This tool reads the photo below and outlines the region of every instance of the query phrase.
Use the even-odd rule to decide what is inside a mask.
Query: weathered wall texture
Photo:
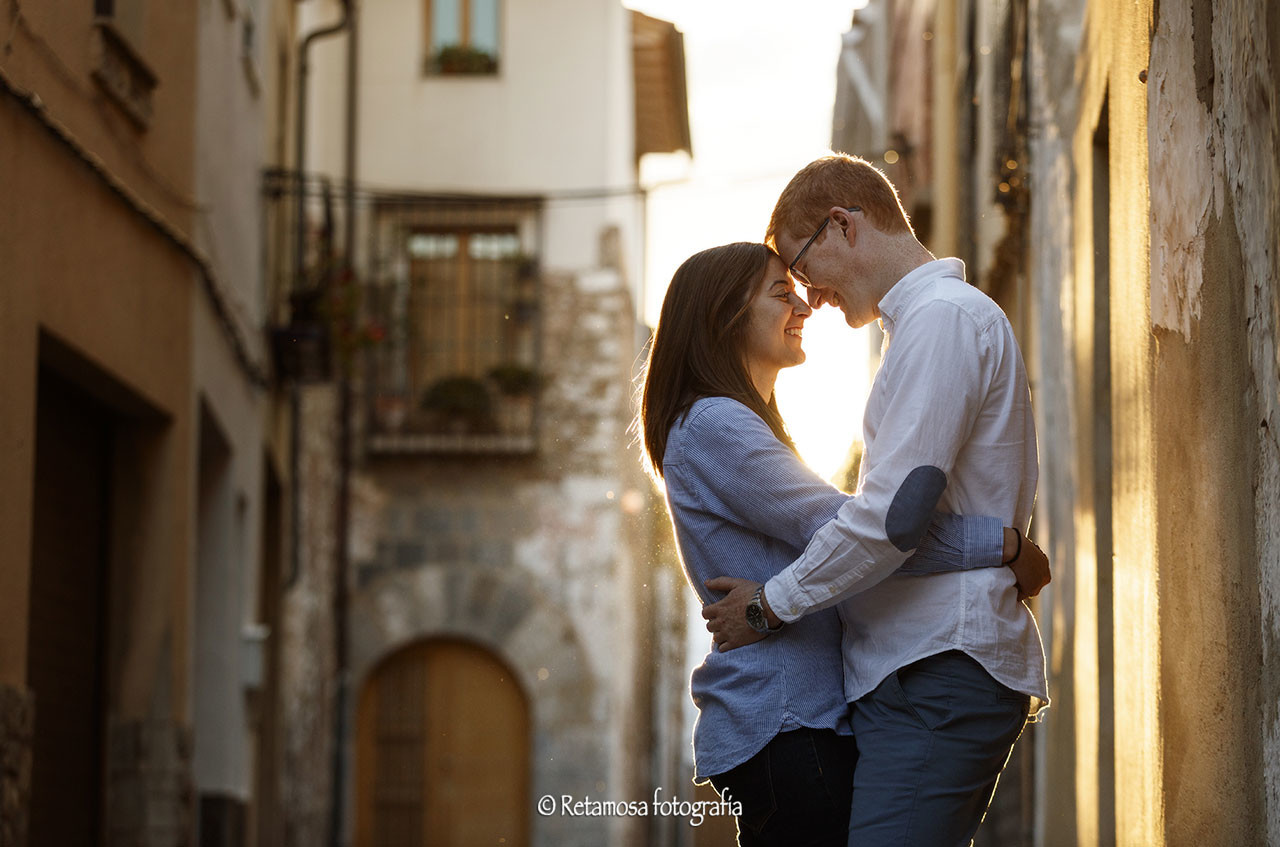
[[[1221,149],[1228,202],[1218,225],[1206,227],[1206,240],[1218,249],[1206,251],[1206,272],[1211,262],[1232,261],[1243,292],[1241,314],[1231,330],[1237,335],[1243,325],[1251,385],[1244,386],[1245,419],[1241,425],[1241,436],[1250,459],[1246,477],[1253,484],[1253,556],[1258,565],[1257,583],[1260,591],[1261,671],[1256,700],[1262,708],[1262,768],[1265,792],[1266,842],[1280,843],[1280,607],[1280,325],[1280,164],[1280,8],[1275,3],[1238,1],[1211,4],[1213,64],[1212,114],[1222,133]]]
[[[26,843],[28,808],[31,782],[33,727],[33,715],[32,698],[30,694],[10,685],[0,684],[0,847],[17,847]]]
[[[1039,782],[1038,838],[1045,844],[1254,844],[1280,841],[1280,676],[1274,671],[1280,591],[1280,468],[1276,441],[1280,194],[1280,115],[1275,58],[1280,12],[1262,1],[1190,3],[1046,2],[1032,5],[1031,36],[1033,193],[1029,261],[1035,308],[1035,396],[1041,427],[1042,491],[1038,515],[1058,564],[1048,598],[1047,644],[1054,695]],[[1113,584],[1095,546],[1097,516],[1110,506],[1114,537]],[[1113,462],[1099,466],[1098,414],[1111,409]],[[1098,338],[1096,291],[1109,292],[1110,340]],[[1114,650],[1114,679],[1098,662]],[[1103,471],[1112,475],[1110,488],[1094,489]],[[1111,390],[1098,383],[1100,360]]]
[[[163,719],[140,721],[116,720],[108,729],[108,782],[107,843],[112,845],[160,847],[190,843],[197,818],[192,775],[192,733],[189,728]]]
[[[1223,200],[1222,159],[1213,155],[1217,127],[1211,120],[1208,105],[1197,102],[1196,64],[1192,39],[1192,7],[1178,2],[1163,8],[1151,44],[1149,139],[1151,166],[1151,317],[1152,325],[1177,331],[1190,342],[1192,323],[1200,318],[1203,277],[1204,232],[1211,211],[1220,217]],[[1210,48],[1206,32],[1199,33],[1202,52]],[[1212,80],[1212,67],[1206,68]]]
[[[329,814],[332,792],[335,677],[334,589],[335,547],[334,526],[337,465],[337,389],[330,384],[300,387],[300,415],[302,420],[299,468],[294,490],[301,499],[296,570],[287,558],[282,575],[283,594],[279,698],[282,761],[277,772],[276,796],[280,797],[284,846],[295,847],[325,843],[329,832]]]
[[[1161,515],[1194,514],[1197,520],[1166,520],[1161,527],[1162,602],[1166,607],[1164,710],[1166,716],[1167,834],[1172,842],[1219,841],[1245,843],[1276,834],[1274,816],[1276,730],[1276,687],[1265,676],[1277,588],[1276,418],[1277,198],[1277,100],[1269,27],[1261,24],[1276,13],[1261,2],[1161,4],[1151,54],[1152,321],[1159,343],[1156,365],[1156,403],[1169,411],[1158,419],[1158,489],[1169,502]],[[1205,696],[1205,691],[1231,691],[1232,697]],[[1239,601],[1257,595],[1262,605]],[[1196,620],[1195,627],[1171,625]],[[1156,303],[1177,305],[1159,311]]]
[[[1079,526],[1080,473],[1075,445],[1081,434],[1081,414],[1074,403],[1080,392],[1074,350],[1088,341],[1080,336],[1093,323],[1078,316],[1072,256],[1074,238],[1073,200],[1079,189],[1071,158],[1071,129],[1077,120],[1078,98],[1077,74],[1085,0],[1061,0],[1033,4],[1028,23],[1030,77],[1035,81],[1029,92],[1029,164],[1031,169],[1027,269],[1031,285],[1031,338],[1024,351],[1032,381],[1040,449],[1040,485],[1035,530],[1055,566],[1053,583],[1040,595],[1041,627],[1053,708],[1037,736],[1036,831],[1047,846],[1097,843],[1096,760],[1078,740],[1097,737],[1098,680],[1079,677],[1080,656],[1097,655],[1096,592],[1092,571],[1066,565],[1093,551],[1092,536]]]

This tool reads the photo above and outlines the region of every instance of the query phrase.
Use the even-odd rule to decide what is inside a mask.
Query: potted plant
[[[537,257],[521,253],[508,260],[510,262],[515,280],[514,295],[508,302],[508,308],[517,325],[526,326],[532,323],[537,313],[537,280],[539,273],[539,263]]]
[[[408,415],[409,405],[405,396],[398,392],[379,392],[374,399],[374,406],[375,418],[379,429],[384,432],[397,433],[401,431]]]
[[[436,429],[455,433],[482,432],[493,428],[493,403],[489,389],[481,379],[463,375],[455,375],[440,379],[427,388],[422,397],[422,407],[434,420]]]
[[[535,395],[542,385],[542,376],[535,370],[526,366],[508,363],[492,368],[487,375],[496,388],[499,400],[498,407],[498,420],[500,429],[504,432],[514,434],[526,434],[532,432]]]
[[[492,74],[497,72],[497,58],[487,51],[470,45],[458,44],[443,45],[433,56],[428,59],[428,70],[436,73],[454,75],[469,75]]]
[[[510,260],[514,268],[515,276],[518,281],[527,281],[535,279],[538,275],[539,271],[539,261],[537,257],[532,255],[521,252],[515,256]]]

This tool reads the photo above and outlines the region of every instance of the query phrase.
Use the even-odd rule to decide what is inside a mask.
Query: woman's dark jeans
[[[779,734],[756,755],[728,772],[709,778],[724,800],[742,802],[742,814],[737,818],[740,847],[765,847],[770,844],[791,847],[844,847],[847,841],[854,772],[857,754],[853,736],[841,736],[832,731],[803,728]]]

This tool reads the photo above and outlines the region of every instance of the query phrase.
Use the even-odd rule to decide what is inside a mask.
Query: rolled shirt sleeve
[[[929,529],[959,452],[968,440],[992,380],[994,351],[987,327],[979,326],[968,312],[947,300],[931,301],[908,327],[890,337],[894,359],[892,369],[881,376],[889,380],[875,432],[867,432],[867,468],[860,492],[841,506],[835,518],[817,530],[801,557],[767,583],[765,593],[771,608],[782,620],[790,622],[812,610],[824,608],[871,587],[897,570],[914,550],[929,538]],[[976,533],[990,554],[994,540],[990,523]]]
[[[920,544],[897,572],[904,574],[925,574],[1003,566],[1004,546],[1004,524],[1000,518],[977,515],[959,515],[935,511],[932,523]]]

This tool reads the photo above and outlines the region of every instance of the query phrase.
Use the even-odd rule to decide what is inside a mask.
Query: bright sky
[[[673,23],[684,33],[690,114],[694,157],[649,155],[643,162],[642,181],[655,187],[649,195],[646,318],[656,324],[666,284],[683,259],[702,249],[732,241],[761,241],[774,201],[793,173],[812,159],[828,152],[841,34],[849,29],[853,11],[866,0],[793,0],[785,5],[772,0],[624,0],[624,5]],[[803,341],[809,362],[782,373],[776,390],[780,408],[804,459],[827,478],[842,467],[850,443],[861,432],[861,417],[869,387],[867,330],[848,329],[840,313],[827,306],[808,320]]]

